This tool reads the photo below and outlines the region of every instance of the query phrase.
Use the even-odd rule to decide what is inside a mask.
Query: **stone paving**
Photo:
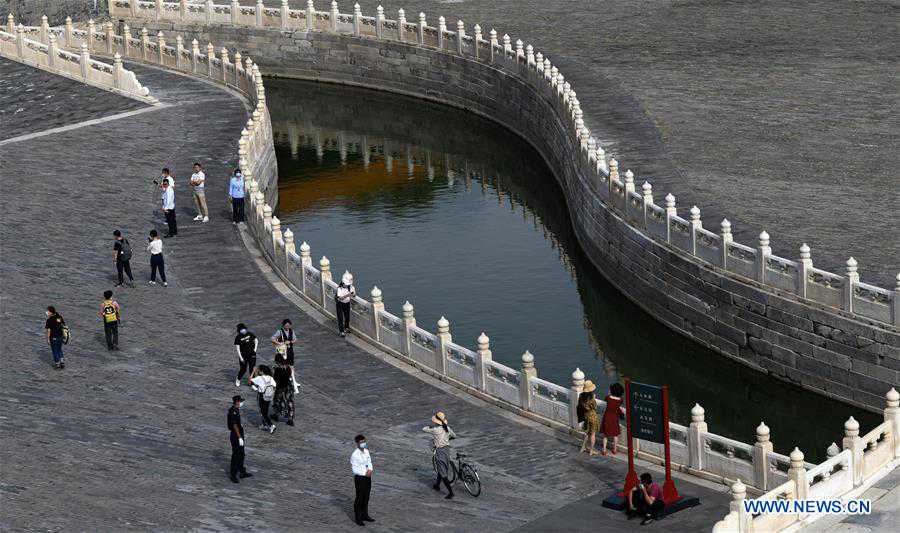
[[[229,530],[240,529],[329,531],[351,529],[352,485],[347,462],[354,434],[368,433],[376,468],[372,502],[375,530],[406,531],[429,529],[501,531],[514,529],[580,500],[580,518],[622,529],[638,525],[595,504],[625,476],[622,461],[584,459],[568,438],[418,378],[344,341],[282,297],[260,270],[227,217],[224,193],[244,115],[240,99],[218,87],[183,76],[131,64],[140,79],[165,105],[135,116],[4,145],[0,151],[2,176],[27,176],[9,187],[0,228],[4,373],[10,386],[2,388],[0,491],[3,495],[2,530]],[[234,389],[233,325],[243,320],[261,337],[269,336],[281,319],[290,316],[299,330],[298,370],[301,382],[296,428],[280,425],[274,436],[257,431],[258,415],[250,391],[244,387],[249,469],[257,475],[236,486],[227,480],[228,447],[224,413]],[[461,438],[457,442],[476,462],[486,485],[477,500],[462,492],[450,503],[429,488],[431,472],[427,440],[419,430],[436,408],[447,412]],[[134,244],[138,287],[116,291],[124,312],[120,352],[106,352],[96,311],[101,292],[115,283],[110,257],[111,231],[121,228]],[[180,236],[164,241],[170,287],[147,287],[147,257],[141,245],[149,229],[164,227],[156,212],[157,195],[150,181],[164,164],[175,174]],[[722,517],[728,496],[722,491],[680,480],[680,490],[703,496],[704,506],[666,520],[668,529],[689,531]],[[54,371],[43,336],[43,309],[56,304],[72,330],[65,371]],[[186,180],[191,162],[203,161],[208,175],[211,223],[195,224]],[[109,94],[90,88],[83,95],[85,105]],[[570,518],[562,511],[545,519],[564,528]],[[273,354],[262,342],[261,361],[270,361]],[[0,79],[10,72],[0,65]]]

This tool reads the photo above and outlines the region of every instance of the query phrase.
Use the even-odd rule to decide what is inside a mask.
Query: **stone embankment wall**
[[[157,17],[151,3],[140,3],[135,18],[127,1],[119,0],[112,17],[173,36],[227,44],[253,56],[267,74],[363,86],[425,98],[473,111],[499,122],[531,143],[546,161],[562,186],[580,244],[597,267],[621,292],[667,326],[720,353],[779,378],[832,397],[874,409],[881,407],[884,392],[900,381],[900,338],[894,325],[898,319],[899,290],[886,290],[859,283],[855,261],[849,261],[844,276],[815,269],[807,249],[801,248],[799,261],[772,257],[766,233],[755,247],[733,243],[727,220],[715,232],[704,229],[698,209],[690,209],[690,217],[679,217],[673,195],[657,206],[651,187],[636,188],[631,171],[620,177],[616,160],[608,160],[587,130],[574,92],[548,59],[504,35],[502,45],[493,33],[489,42],[479,32],[470,38],[462,26],[453,31],[427,25],[423,14],[417,24],[336,12],[266,8],[258,14],[253,6],[240,8],[233,22],[229,6],[218,6],[208,15],[201,6]],[[208,17],[212,24],[182,22],[194,16]]]
[[[62,25],[67,15],[75,20],[87,21],[89,17],[105,16],[108,12],[108,0],[0,0],[0,15],[13,14],[17,21],[25,25],[36,25],[40,24],[42,16],[47,16],[51,25]]]

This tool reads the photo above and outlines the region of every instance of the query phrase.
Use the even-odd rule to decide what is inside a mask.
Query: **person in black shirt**
[[[275,420],[280,416],[286,418],[287,425],[294,426],[294,387],[292,370],[285,359],[280,359],[274,371],[274,377],[276,384],[274,403],[274,414],[271,419]]]
[[[240,388],[240,381],[245,373],[251,374],[256,365],[256,357],[258,345],[258,338],[246,328],[245,324],[241,323],[237,325],[237,334],[234,341],[239,365],[239,370],[235,380],[235,386]]]
[[[233,405],[228,409],[227,422],[230,434],[230,440],[232,451],[230,466],[230,478],[232,482],[239,483],[239,478],[247,478],[253,476],[246,469],[244,465],[245,456],[244,443],[244,431],[241,423],[240,408],[244,400],[240,395],[233,396]]]
[[[113,233],[115,239],[113,251],[113,260],[117,270],[118,280],[116,286],[122,286],[124,283],[123,271],[127,275],[130,281],[130,286],[134,288],[134,280],[130,265],[130,260],[132,257],[132,250],[129,242],[125,239],[120,230],[115,230]]]
[[[53,306],[48,306],[46,312],[47,319],[45,323],[46,337],[52,352],[54,364],[54,368],[59,369],[65,368],[65,363],[62,349],[63,339],[63,331],[65,323],[62,316],[58,313]]]

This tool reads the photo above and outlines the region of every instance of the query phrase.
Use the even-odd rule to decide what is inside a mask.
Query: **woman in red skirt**
[[[601,453],[603,456],[607,455],[607,439],[612,438],[612,453],[617,454],[618,436],[620,432],[619,418],[625,414],[622,397],[624,393],[624,388],[618,383],[613,383],[610,387],[610,393],[603,399],[606,403],[606,408],[603,415],[600,429],[603,435]]]

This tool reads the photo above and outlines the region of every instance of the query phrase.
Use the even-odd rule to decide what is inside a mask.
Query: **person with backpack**
[[[271,339],[276,352],[275,359],[276,364],[281,358],[287,361],[288,366],[294,367],[294,344],[296,341],[296,336],[292,327],[292,323],[290,319],[284,319],[280,328],[274,334]]]
[[[248,330],[245,324],[240,323],[236,325],[237,333],[234,343],[239,364],[239,369],[235,379],[235,386],[240,388],[240,382],[246,372],[248,376],[251,375],[256,366],[256,360],[258,345],[258,340],[257,336]]]
[[[121,319],[121,313],[120,306],[117,301],[113,300],[113,291],[107,289],[103,294],[104,300],[101,302],[99,316],[103,320],[105,340],[107,344],[108,350],[119,350],[118,343],[118,326]]]
[[[150,254],[151,278],[148,285],[156,285],[156,276],[158,271],[163,286],[166,287],[167,285],[164,260],[162,251],[163,249],[163,243],[156,230],[151,230],[149,236],[147,250]]]
[[[343,275],[335,293],[335,299],[339,331],[340,337],[345,337],[350,328],[350,319],[351,301],[356,295],[356,291],[353,282],[353,277],[351,273],[347,271]]]
[[[116,267],[118,276],[116,287],[120,287],[124,285],[124,278],[123,274],[127,274],[131,287],[134,287],[134,280],[131,269],[130,263],[133,253],[130,243],[123,235],[121,231],[117,229],[113,233],[115,240],[113,250],[113,260]]]
[[[68,329],[62,316],[56,310],[54,306],[48,306],[46,312],[47,319],[45,323],[46,337],[51,349],[55,369],[65,369],[65,362],[62,347],[63,344],[68,341]]]
[[[277,420],[279,416],[286,419],[286,424],[290,426],[294,426],[294,394],[295,388],[294,377],[292,369],[287,365],[287,361],[282,360],[278,362],[274,372],[274,378],[276,385],[274,404],[274,411],[273,420]]]
[[[262,421],[260,429],[274,433],[276,428],[269,416],[269,407],[275,396],[276,383],[272,375],[271,369],[266,365],[260,365],[255,369],[251,375],[251,386],[257,393],[258,404]]]

